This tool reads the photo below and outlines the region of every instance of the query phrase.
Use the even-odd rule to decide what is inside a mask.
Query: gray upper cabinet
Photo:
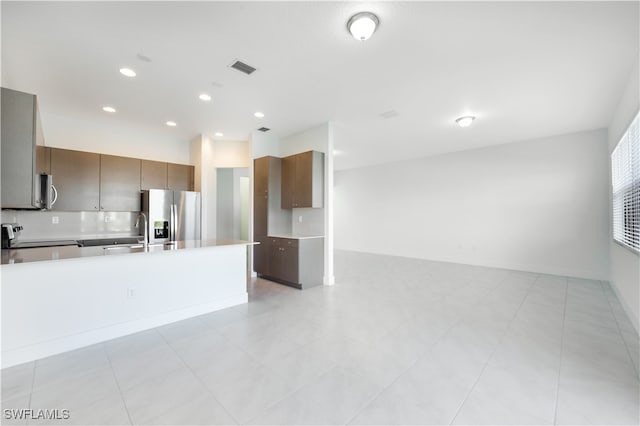
[[[1,202],[2,208],[27,208],[42,207],[39,180],[35,175],[36,171],[36,144],[44,144],[38,111],[36,96],[29,94],[1,87],[1,106],[0,110],[1,134],[1,180],[2,184],[1,193]]]
[[[323,207],[324,190],[324,154],[316,151],[310,151],[286,157],[282,159],[282,180],[281,184],[282,190],[281,206],[283,209],[300,208],[319,208]]]
[[[169,163],[167,165],[167,183],[168,189],[188,191],[193,191],[194,187],[194,166]]]
[[[105,155],[100,155],[100,210],[111,211],[139,211],[141,207],[140,192],[141,160],[133,158]]]
[[[58,193],[58,198],[53,208],[54,210],[71,211],[84,211],[99,210],[100,174],[100,154],[60,149],[51,149],[51,173],[53,177],[53,181]]]
[[[141,189],[167,189],[167,163],[147,160],[141,160]]]
[[[36,146],[36,174],[51,174],[51,148],[42,146]]]

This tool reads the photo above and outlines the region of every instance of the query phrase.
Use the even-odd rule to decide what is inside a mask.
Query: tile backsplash
[[[52,211],[3,210],[0,214],[1,223],[17,223],[24,228],[17,236],[16,241],[24,241],[58,239],[72,239],[113,236],[133,236],[141,234],[135,226],[135,222],[138,212],[101,212],[92,211],[74,212]]]

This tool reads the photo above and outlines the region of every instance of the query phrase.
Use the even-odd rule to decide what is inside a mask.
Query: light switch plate
[[[52,216],[52,224],[59,224],[59,217],[57,216]]]

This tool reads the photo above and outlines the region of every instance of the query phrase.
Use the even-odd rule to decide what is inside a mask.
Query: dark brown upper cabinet
[[[139,211],[141,207],[140,202],[140,189],[169,189],[194,191],[194,166],[175,164],[124,157],[38,146],[36,150],[36,171],[40,173],[53,175],[53,183],[58,191],[58,199],[52,209],[62,211]]]
[[[100,210],[111,211],[138,211],[141,209],[140,192],[141,160],[133,158],[105,155],[100,155]]]
[[[281,189],[282,193],[281,202],[282,209],[301,208],[319,208],[323,207],[324,188],[324,154],[316,151],[305,152],[282,158],[282,172]]]
[[[148,189],[167,189],[167,163],[147,160],[141,160],[141,189],[145,190]]]
[[[167,189],[189,191],[193,191],[194,187],[194,166],[169,163],[167,165]]]
[[[100,177],[100,154],[62,149],[51,149],[51,173],[53,177],[53,183],[57,190],[57,201],[51,209],[65,211],[86,211],[99,210]]]

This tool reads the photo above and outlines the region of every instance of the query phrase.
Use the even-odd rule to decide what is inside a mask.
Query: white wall
[[[154,131],[114,120],[94,121],[83,118],[74,118],[41,111],[41,118],[46,146],[146,159],[184,164],[193,164],[190,160],[190,146],[189,141],[172,135],[171,129]]]
[[[640,333],[640,255],[613,242],[613,237],[611,232],[609,252],[611,269],[610,281],[617,293],[620,301],[636,329]],[[631,73],[626,87],[609,127],[609,152],[613,150],[631,122],[640,109],[640,95],[639,78],[640,72],[638,60]]]
[[[599,130],[502,145],[414,160],[337,172],[335,176],[335,246],[341,249],[488,266],[599,279],[608,279],[608,168],[606,131]]]

